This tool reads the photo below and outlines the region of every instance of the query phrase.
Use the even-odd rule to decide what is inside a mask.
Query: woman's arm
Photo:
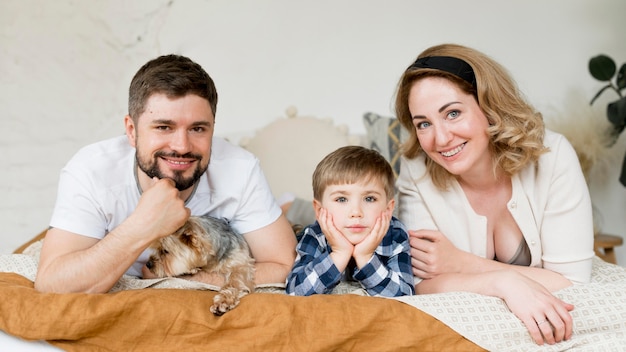
[[[514,270],[495,270],[481,273],[469,274],[461,273],[443,274],[431,279],[423,280],[416,285],[416,293],[420,294],[444,292],[464,291],[502,298],[511,311],[524,323],[535,342],[540,345],[544,343],[553,344],[570,338],[572,334],[573,322],[569,313],[574,307],[551,294],[544,286]]]
[[[458,249],[440,231],[424,230],[409,231],[410,237],[412,263],[414,275],[423,278],[431,279],[443,274],[451,273],[466,274],[476,274],[493,271],[511,270],[523,275],[537,282],[552,292],[570,286],[572,282],[560,274],[543,268],[514,265],[503,263],[493,260],[480,257]],[[463,288],[462,283],[457,286]]]
[[[571,337],[573,324],[570,312],[574,307],[551,294],[551,292],[571,285],[570,281],[561,275],[546,269],[520,266],[501,263],[458,250],[438,231],[411,231],[412,257],[415,275],[428,278],[419,282],[416,286],[416,294],[464,291],[502,298],[511,311],[524,323],[535,342],[539,344],[547,343],[552,344]],[[434,267],[441,272],[436,273]]]

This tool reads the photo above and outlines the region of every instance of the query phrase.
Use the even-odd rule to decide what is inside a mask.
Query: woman
[[[523,99],[513,80],[502,66],[477,50],[457,45],[445,44],[426,49],[400,78],[396,99],[396,113],[403,127],[412,132],[404,147],[400,173],[397,183],[399,194],[399,217],[409,230],[413,270],[417,293],[468,291],[502,298],[514,314],[524,323],[533,339],[539,344],[553,344],[572,337],[572,305],[560,300],[551,293],[573,284],[590,281],[593,253],[593,231],[591,203],[587,187],[574,150],[564,137],[545,129],[541,115]]]

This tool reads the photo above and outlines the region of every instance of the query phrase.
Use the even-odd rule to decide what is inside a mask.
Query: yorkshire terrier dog
[[[173,277],[188,274],[194,274],[200,271],[219,274],[224,278],[224,284],[214,298],[214,302],[210,309],[213,314],[221,315],[236,307],[243,296],[254,291],[254,261],[251,257],[246,241],[232,230],[227,221],[207,216],[191,216],[185,224],[176,232],[157,241],[152,244],[153,252],[145,266],[157,277]]]

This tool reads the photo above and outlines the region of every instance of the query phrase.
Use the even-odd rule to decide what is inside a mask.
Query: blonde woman
[[[401,170],[397,183],[399,194],[399,217],[409,230],[413,272],[416,277],[417,294],[456,291],[468,291],[502,298],[514,314],[524,323],[533,339],[539,344],[553,344],[570,338],[572,333],[571,305],[551,294],[574,283],[590,281],[593,253],[593,231],[591,203],[587,187],[574,150],[564,137],[545,129],[541,114],[525,101],[509,74],[501,65],[479,51],[459,45],[445,44],[426,49],[406,70],[400,80],[396,97],[396,113],[403,127],[411,131],[409,140],[405,143]]]

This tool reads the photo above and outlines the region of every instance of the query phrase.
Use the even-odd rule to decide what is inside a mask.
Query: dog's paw
[[[239,299],[234,296],[218,294],[214,299],[214,303],[210,309],[213,314],[220,316],[229,311],[235,308],[239,304]]]
[[[229,311],[235,308],[239,303],[241,295],[240,291],[233,288],[226,288],[228,289],[223,289],[215,296],[213,300],[214,304],[211,306],[210,311],[215,315],[220,316]]]

